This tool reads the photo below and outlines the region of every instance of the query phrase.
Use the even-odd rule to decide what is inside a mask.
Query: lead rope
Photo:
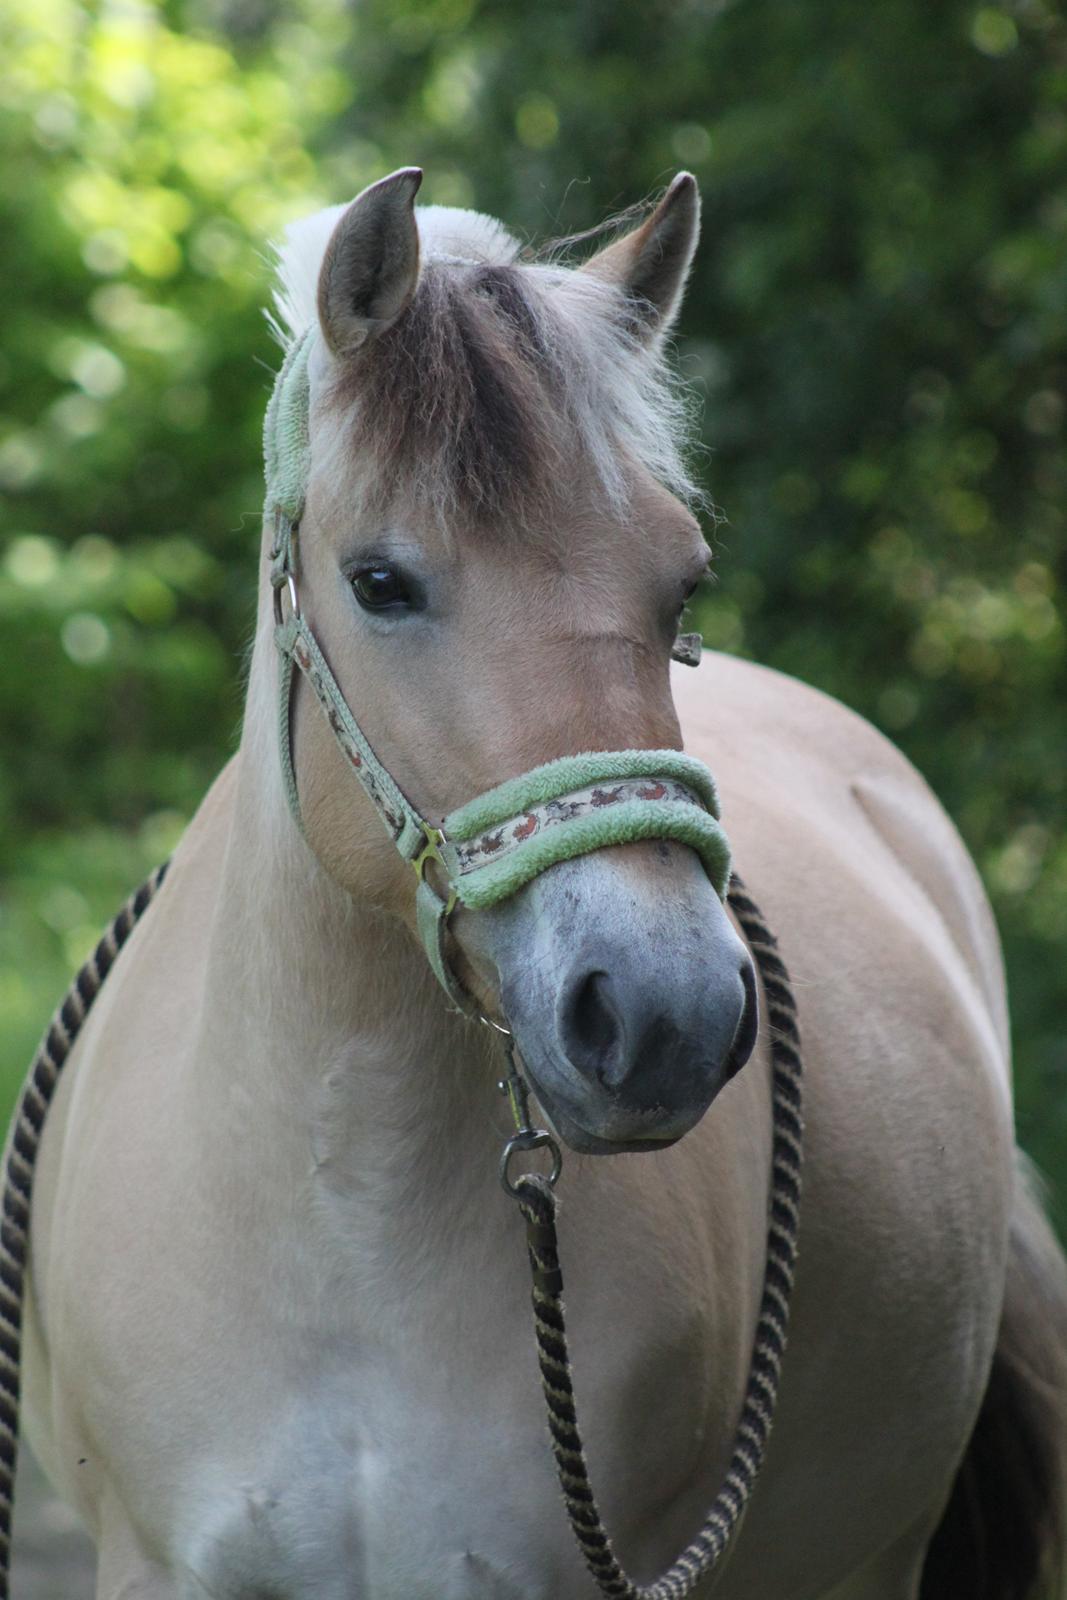
[[[159,889],[168,868],[164,862],[124,904],[77,975],[53,1017],[28,1074],[10,1132],[4,1174],[0,1244],[0,1600],[9,1600],[10,1549],[14,1482],[17,1463],[22,1312],[33,1178],[45,1118],[62,1070],[87,1015],[117,955]]]
[[[526,1223],[539,1368],[547,1407],[551,1445],[570,1523],[588,1567],[601,1592],[613,1600],[682,1600],[716,1567],[741,1519],[761,1466],[775,1410],[786,1339],[797,1246],[802,1154],[802,1066],[796,1008],[788,973],[760,912],[734,873],[728,895],[759,968],[771,1027],[773,1143],[765,1274],[748,1380],[728,1471],[698,1533],[663,1574],[648,1586],[635,1585],[617,1560],[596,1503],[578,1425],[566,1332],[556,1222],[555,1175],[527,1174],[504,1186],[515,1196]]]

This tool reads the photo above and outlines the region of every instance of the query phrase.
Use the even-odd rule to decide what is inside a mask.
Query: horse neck
[[[501,1072],[489,1031],[451,1013],[419,946],[397,919],[354,900],[327,876],[301,838],[286,806],[278,752],[277,663],[269,617],[260,616],[225,850],[211,925],[206,985],[195,1067],[201,1127],[210,1124],[221,1145],[236,1138],[257,1155],[248,1170],[249,1183],[306,1191],[311,1170],[317,1194],[326,1193],[340,1218],[358,1209],[363,1230],[377,1218],[396,1253],[399,1218],[416,1222],[434,1209],[442,1191],[464,1204],[474,1187],[494,1186],[499,1132],[503,1125],[493,1084]],[[393,848],[383,828],[380,848]]]

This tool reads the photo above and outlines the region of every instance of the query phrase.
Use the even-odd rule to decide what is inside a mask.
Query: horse
[[[559,1500],[537,1384],[522,1225],[496,1171],[508,1110],[494,1090],[512,1048],[551,1152],[563,1147],[559,1235],[588,1465],[619,1557],[647,1584],[696,1528],[729,1463],[765,1284],[776,1023],[769,982],[724,885],[720,810],[738,870],[778,937],[799,1012],[805,1067],[804,1189],[790,1327],[762,1470],[721,1565],[692,1590],[724,1600],[1020,1600],[1060,1581],[1067,1435],[1067,1276],[1013,1134],[1005,980],[992,915],[965,847],[921,777],[878,731],[824,694],[761,666],[705,650],[695,668],[670,660],[680,617],[710,558],[684,453],[688,406],[667,351],[698,237],[699,191],[689,173],[585,260],[526,252],[496,219],[415,202],[421,173],[407,167],[287,232],[273,314],[298,394],[272,400],[257,622],[240,746],[207,795],[169,864],[106,946],[107,983],[60,1013],[74,1042],[39,1135],[22,1325],[26,1430],[49,1476],[97,1542],[97,1600],[573,1600],[596,1592]],[[563,816],[557,837],[581,840],[529,872],[482,901],[445,893],[450,815],[516,781],[520,832]],[[584,795],[524,789],[522,774],[586,763]],[[656,826],[611,829],[609,795],[626,816],[675,785]],[[497,811],[469,853],[502,849]]]

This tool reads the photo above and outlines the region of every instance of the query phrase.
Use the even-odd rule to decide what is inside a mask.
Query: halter
[[[308,361],[316,334],[309,329],[291,348],[276,381],[265,419],[266,516],[273,524],[270,579],[274,592],[275,642],[280,653],[279,734],[283,781],[291,813],[303,833],[291,735],[291,703],[294,666],[311,686],[350,768],[362,785],[400,854],[415,872],[417,927],[432,969],[454,1004],[469,1014],[477,1009],[451,968],[446,951],[447,922],[457,903],[476,911],[499,904],[552,865],[605,846],[654,838],[680,841],[696,850],[719,897],[725,896],[730,874],[730,848],[721,824],[716,786],[705,764],[675,750],[631,750],[575,754],[541,765],[480,795],[435,823],[422,816],[400,789],[363,734],[300,607],[298,584],[298,534],[305,503],[310,466]],[[673,652],[677,660],[699,660],[699,635],[682,635]],[[432,862],[443,894],[426,875]]]

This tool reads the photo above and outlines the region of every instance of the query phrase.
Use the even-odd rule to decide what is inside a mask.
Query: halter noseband
[[[290,710],[294,665],[302,672],[315,693],[346,760],[378,812],[400,855],[415,871],[418,930],[433,971],[456,1006],[470,1013],[474,1004],[450,968],[445,946],[448,919],[456,903],[482,910],[503,901],[551,865],[608,845],[654,838],[679,840],[696,850],[720,899],[725,895],[730,873],[730,847],[719,820],[717,792],[710,771],[697,759],[674,750],[634,750],[578,754],[553,761],[507,781],[459,807],[435,826],[417,811],[376,756],[351,711],[299,606],[296,538],[304,506],[310,466],[308,360],[315,333],[309,329],[290,350],[276,381],[265,419],[266,515],[274,524],[270,579],[274,591],[275,641],[281,657],[279,727],[282,770],[290,811],[303,833],[291,740]],[[699,659],[699,636],[684,635],[675,648],[676,659]],[[446,889],[440,894],[426,874],[432,861]]]

